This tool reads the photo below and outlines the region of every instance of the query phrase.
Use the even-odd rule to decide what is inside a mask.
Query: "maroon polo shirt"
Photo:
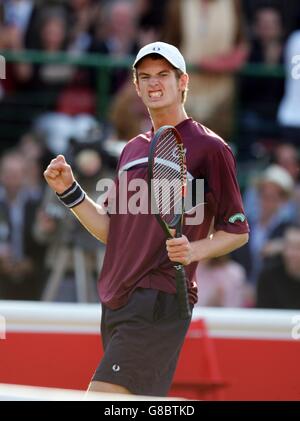
[[[157,289],[169,293],[176,293],[173,264],[168,258],[166,247],[166,236],[153,214],[133,214],[129,212],[124,213],[124,202],[121,211],[119,204],[120,184],[137,178],[147,181],[147,174],[148,166],[146,161],[149,153],[149,146],[154,133],[150,131],[131,140],[125,147],[121,155],[118,166],[118,176],[116,180],[116,212],[110,212],[110,225],[105,256],[98,287],[101,302],[113,310],[125,305],[132,291],[138,287]],[[192,119],[188,118],[176,126],[182,137],[186,151],[187,167],[188,172],[196,179],[204,179],[205,190],[204,205],[204,217],[203,222],[197,225],[185,225],[183,231],[189,240],[193,241],[206,238],[213,222],[214,229],[239,234],[249,232],[247,221],[243,217],[244,212],[240,193],[236,177],[235,159],[228,145],[214,133]],[[188,289],[190,302],[194,304],[197,300],[197,289],[192,280],[197,264],[195,262],[185,267],[188,280]],[[135,198],[136,190],[127,193],[127,201]]]

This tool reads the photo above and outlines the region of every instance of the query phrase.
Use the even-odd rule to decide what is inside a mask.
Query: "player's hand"
[[[177,238],[168,239],[166,242],[166,246],[168,254],[169,259],[174,262],[180,263],[184,265],[186,265],[190,264],[193,260],[192,258],[193,252],[192,246],[186,236],[182,235],[181,237]]]
[[[61,194],[71,186],[75,180],[71,167],[67,163],[63,155],[58,155],[55,159],[51,160],[51,161],[47,168],[44,172],[44,176],[49,186],[57,193]]]

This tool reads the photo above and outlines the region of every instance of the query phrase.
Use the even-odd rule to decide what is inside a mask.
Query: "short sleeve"
[[[236,176],[236,168],[235,159],[228,145],[221,143],[207,159],[206,177],[207,177],[208,190],[212,199],[214,215],[214,226],[215,230],[222,230],[231,233],[245,233],[249,232],[249,227],[244,212],[241,195]]]

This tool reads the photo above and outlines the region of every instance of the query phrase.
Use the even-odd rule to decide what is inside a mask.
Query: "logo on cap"
[[[153,47],[153,51],[159,51],[162,49],[159,47]]]

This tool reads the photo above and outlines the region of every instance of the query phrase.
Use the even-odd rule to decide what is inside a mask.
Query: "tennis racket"
[[[175,229],[175,237],[181,237],[182,233],[184,210],[184,200],[186,192],[187,176],[186,161],[184,147],[179,132],[172,126],[162,126],[156,133],[151,142],[148,163],[148,180],[152,211],[163,230],[168,238],[173,238],[170,229]],[[174,263],[176,286],[179,308],[179,314],[182,319],[186,319],[191,317],[191,312],[188,299],[187,286],[187,280],[184,268],[181,263]]]

